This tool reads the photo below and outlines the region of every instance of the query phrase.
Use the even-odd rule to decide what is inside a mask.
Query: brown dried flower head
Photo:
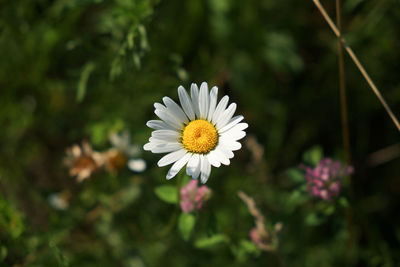
[[[103,166],[104,160],[101,153],[94,151],[89,143],[83,140],[82,147],[76,144],[71,147],[67,149],[67,156],[64,161],[64,163],[69,169],[69,173],[71,176],[75,176],[78,182],[82,182],[84,180],[88,178],[96,171]]]
[[[141,172],[145,170],[146,164],[144,160],[136,158],[137,159],[131,158],[138,155],[140,150],[139,146],[131,144],[131,139],[129,131],[124,131],[120,133],[110,133],[109,140],[112,145],[113,146],[102,154],[104,159],[106,169],[110,172],[115,175],[118,171],[122,169],[126,166],[133,171],[137,172]]]
[[[103,155],[104,160],[106,169],[112,173],[115,174],[121,169],[125,167],[128,160],[124,153],[123,153],[119,150],[115,148],[111,148],[101,154]]]

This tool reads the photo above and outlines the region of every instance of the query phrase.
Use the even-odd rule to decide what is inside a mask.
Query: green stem
[[[175,225],[179,214],[180,208],[180,187],[181,189],[183,179],[185,175],[185,172],[182,171],[181,174],[178,175],[177,180],[176,186],[177,190],[177,198],[178,200],[176,204],[175,209],[166,227],[161,231],[160,236],[160,237],[164,237],[168,235],[171,232]]]

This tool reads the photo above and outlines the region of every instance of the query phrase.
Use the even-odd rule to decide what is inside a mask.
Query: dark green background
[[[318,200],[295,200],[295,208],[287,201],[300,186],[287,175],[286,169],[298,166],[305,151],[318,144],[326,155],[343,160],[336,39],[311,0],[245,0],[172,1],[140,0],[56,0],[2,1],[0,5],[0,254],[4,266],[279,266],[279,257],[289,266],[396,266],[400,260],[399,198],[400,194],[400,162],[398,157],[373,167],[367,161],[371,153],[399,142],[399,133],[379,102],[349,58],[345,56],[351,143],[355,174],[342,192],[349,198],[350,208],[339,209],[315,225],[306,220],[318,205]],[[192,240],[184,242],[175,228],[169,235],[161,237],[158,233],[169,221],[174,208],[155,197],[154,188],[161,184],[175,184],[175,180],[165,181],[166,168],[155,167],[159,156],[142,152],[150,168],[137,176],[127,170],[115,177],[104,173],[78,185],[62,164],[66,148],[85,139],[90,141],[97,150],[109,148],[107,138],[110,131],[130,129],[133,143],[143,145],[151,133],[144,123],[154,118],[153,103],[167,95],[177,100],[177,86],[203,82],[219,86],[221,95],[228,94],[249,125],[248,135],[255,136],[264,149],[263,161],[252,164],[251,152],[246,146],[235,154],[230,166],[213,169],[208,185],[214,193],[206,209],[200,213]],[[397,116],[400,109],[400,2],[395,0],[345,0],[342,5],[344,36],[361,60]],[[254,221],[236,194],[239,189],[254,197],[270,224],[283,221],[280,257],[272,253],[245,253],[233,248],[247,238]],[[52,192],[70,190],[73,194],[69,210],[57,211],[49,206],[47,199]],[[229,237],[229,242],[205,249],[195,248],[196,237],[221,232]],[[111,196],[126,188],[133,188],[132,195],[118,212],[109,209]],[[99,205],[106,207],[101,216],[94,221],[86,220],[87,214]],[[322,2],[334,18],[334,0]]]

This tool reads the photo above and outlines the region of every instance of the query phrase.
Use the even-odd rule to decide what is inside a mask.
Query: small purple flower
[[[200,210],[203,206],[205,202],[206,201],[210,198],[211,194],[211,190],[205,185],[198,187],[198,181],[196,180],[191,180],[187,185],[181,188],[180,193],[180,204],[182,211],[186,213],[191,212],[195,210]]]
[[[305,178],[307,181],[307,189],[310,195],[318,197],[324,200],[329,200],[333,197],[338,195],[340,191],[341,183],[343,176],[353,173],[353,167],[349,166],[344,166],[338,161],[334,161],[329,158],[324,158],[319,162],[315,168],[307,167],[302,166],[301,168],[305,170]]]

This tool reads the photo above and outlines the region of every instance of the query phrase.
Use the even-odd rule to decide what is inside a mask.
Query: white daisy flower
[[[52,206],[54,209],[59,210],[64,210],[68,209],[70,202],[71,194],[67,191],[63,191],[65,192],[54,193],[48,196],[48,201],[51,207]]]
[[[210,175],[211,170],[211,166],[218,167],[222,164],[226,165],[230,165],[230,160],[234,155],[232,151],[239,150],[242,145],[237,141],[243,138],[246,134],[243,130],[248,127],[248,123],[239,123],[245,118],[241,115],[233,117],[236,107],[236,103],[231,103],[227,108],[229,97],[225,95],[217,105],[218,88],[214,86],[209,93],[207,82],[203,82],[199,90],[196,84],[191,84],[191,96],[190,98],[184,87],[179,86],[178,93],[182,108],[169,97],[162,98],[165,105],[154,103],[155,113],[161,120],[151,120],[147,122],[147,126],[154,129],[148,143],[144,145],[144,149],[156,153],[168,153],[157,162],[160,167],[173,164],[166,176],[167,179],[171,179],[186,165],[186,173],[196,179],[200,176],[202,183],[206,183]]]
[[[143,172],[146,168],[146,162],[142,159],[133,157],[139,155],[140,148],[137,144],[131,145],[131,139],[129,131],[125,131],[120,134],[116,133],[112,133],[109,137],[109,140],[113,147],[109,149],[102,154],[105,159],[105,164],[107,169],[113,173],[115,173],[120,169],[126,165],[127,165],[129,169],[135,172]]]
[[[126,130],[119,134],[115,132],[111,133],[109,136],[109,140],[113,147],[120,151],[129,157],[137,156],[138,155],[140,151],[140,147],[136,144],[132,145],[131,142],[131,137],[129,131]]]

